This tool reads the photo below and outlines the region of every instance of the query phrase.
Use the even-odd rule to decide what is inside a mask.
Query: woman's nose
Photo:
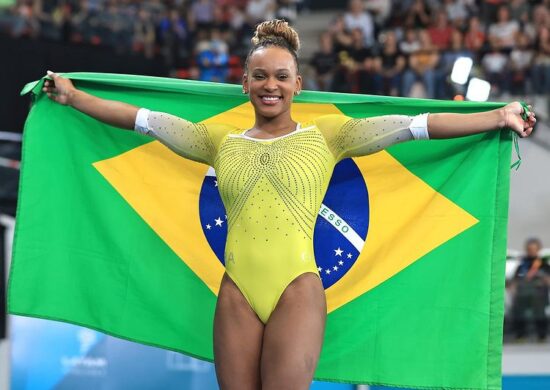
[[[273,90],[277,89],[277,80],[273,78],[268,78],[266,81],[265,86],[264,84],[265,89],[269,90]]]

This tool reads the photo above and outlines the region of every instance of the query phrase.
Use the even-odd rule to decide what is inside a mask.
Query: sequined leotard
[[[154,137],[181,156],[212,166],[216,172],[219,191],[227,213],[228,231],[224,256],[227,273],[236,284],[262,322],[266,323],[287,285],[298,276],[308,271],[318,275],[313,248],[313,233],[315,221],[336,163],[344,158],[370,154],[396,143],[413,139],[414,123],[426,121],[427,114],[417,116],[391,115],[360,119],[334,114],[321,116],[312,121],[300,124],[293,132],[275,138],[259,139],[245,135],[245,130],[226,124],[208,124],[194,123],[166,113],[150,111],[143,108],[138,111],[135,130]]]

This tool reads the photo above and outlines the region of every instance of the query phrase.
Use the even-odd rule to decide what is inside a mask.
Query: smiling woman
[[[297,124],[292,121],[285,123],[290,117],[290,109],[293,96],[300,93],[302,86],[302,78],[299,72],[297,52],[300,47],[298,34],[285,21],[275,20],[261,23],[257,28],[252,40],[253,46],[250,51],[245,62],[245,73],[243,77],[243,93],[248,93],[256,114],[256,124],[246,135],[262,138],[269,138],[269,136],[279,136],[295,129]]]
[[[251,129],[239,128],[229,123],[194,123],[179,117],[93,96],[75,88],[71,81],[51,72],[47,73],[53,80],[46,80],[44,90],[53,101],[69,105],[99,120],[124,129],[131,129],[156,138],[179,155],[212,166],[216,172],[218,187],[227,215],[228,230],[224,256],[226,269],[221,282],[214,320],[214,355],[218,381],[222,389],[308,389],[315,372],[323,340],[327,310],[325,294],[314,257],[313,229],[335,165],[346,158],[372,154],[397,143],[418,139],[458,137],[508,127],[523,137],[530,135],[535,122],[534,113],[525,114],[521,104],[514,102],[500,109],[472,114],[426,113],[414,116],[388,115],[357,119],[341,114],[323,115],[303,123],[293,121],[291,114],[292,99],[303,88],[297,60],[298,35],[285,21],[271,20],[258,24],[247,59],[242,85],[254,108],[255,122]],[[331,218],[328,211],[321,217]]]

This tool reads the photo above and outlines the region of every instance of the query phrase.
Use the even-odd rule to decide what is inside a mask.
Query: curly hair
[[[297,53],[300,47],[300,42],[298,34],[285,20],[274,19],[272,20],[265,21],[257,25],[255,33],[251,40],[253,45],[248,54],[245,61],[245,72],[248,68],[249,59],[253,53],[261,48],[264,48],[274,46],[283,48],[289,51],[294,58],[297,71],[299,68]]]

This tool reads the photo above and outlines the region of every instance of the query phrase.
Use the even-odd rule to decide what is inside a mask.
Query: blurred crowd
[[[420,96],[444,99],[463,93],[462,87],[449,81],[456,60],[460,57],[471,58],[474,65],[473,74],[490,82],[493,96],[504,94],[550,94],[550,1],[502,0],[371,0],[351,0],[345,13],[339,14],[320,38],[319,49],[310,61],[315,75],[309,87],[314,89],[402,96]]]
[[[507,281],[507,292],[506,317],[509,324],[508,329],[514,336],[515,340],[524,340],[528,338],[532,328],[539,342],[547,339],[549,330],[550,294],[550,268],[548,251],[544,254],[542,250],[542,242],[537,238],[531,238],[526,241],[525,248],[525,253],[520,259],[511,277]]]
[[[471,73],[491,82],[493,96],[505,95],[550,94],[550,0],[350,0],[320,36],[318,46],[310,58],[301,58],[309,67],[305,85],[306,89],[402,96],[420,96],[445,99],[464,93],[463,86],[449,81],[456,59],[463,57],[470,58],[474,66]],[[0,11],[0,32],[15,37],[40,38],[84,44],[112,46],[118,52],[139,53],[148,58],[161,58],[174,71],[172,76],[212,81],[240,83],[243,61],[248,51],[252,34],[257,23],[270,18],[284,18],[300,30],[299,21],[302,9],[307,9],[308,0],[160,0],[147,1],[126,0],[14,0],[15,4]]]
[[[0,10],[0,33],[7,34],[14,38],[38,38],[56,41],[112,47],[119,53],[137,53],[149,58],[161,58],[176,72],[173,76],[221,82],[239,82],[242,75],[242,62],[247,53],[255,26],[264,19],[283,18],[291,23],[295,22],[298,12],[304,5],[304,0],[110,0],[15,0],[15,4]]]

